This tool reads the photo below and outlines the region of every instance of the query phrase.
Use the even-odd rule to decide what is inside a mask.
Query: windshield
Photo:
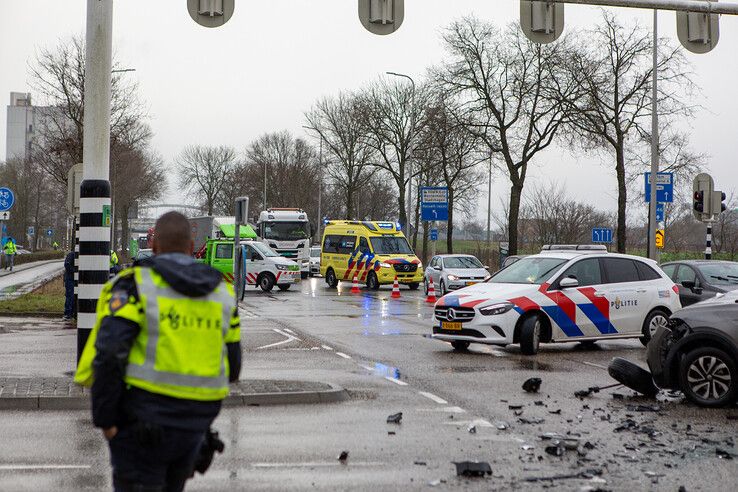
[[[483,266],[477,258],[473,257],[461,256],[456,257],[447,257],[443,259],[443,264],[445,268],[452,269],[474,269],[483,268]]]
[[[264,257],[276,257],[281,256],[268,246],[262,243],[255,242],[253,243],[249,243],[251,247],[252,247]]]
[[[262,224],[263,230],[264,238],[279,241],[292,241],[310,238],[310,228],[308,222],[296,222],[266,222]]]
[[[310,251],[310,256],[313,258],[319,258],[321,255],[321,248],[319,247],[312,247]]]
[[[395,254],[410,255],[414,254],[405,237],[401,236],[385,236],[383,237],[374,237],[370,238],[371,244],[375,255],[393,255]]]
[[[551,277],[552,274],[568,261],[564,259],[543,257],[527,257],[519,260],[496,273],[488,282],[493,283],[535,284],[540,285]]]
[[[738,263],[727,263],[698,264],[698,268],[709,284],[716,285],[733,286],[738,285]]]

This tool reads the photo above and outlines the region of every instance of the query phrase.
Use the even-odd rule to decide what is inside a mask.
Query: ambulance
[[[638,338],[645,346],[659,327],[668,325],[670,314],[681,308],[677,286],[659,267],[655,261],[635,256],[609,253],[602,245],[560,245],[545,247],[540,254],[523,257],[499,271],[486,281],[445,295],[435,305],[435,325],[432,330],[433,338],[451,343],[456,350],[465,350],[472,343],[498,345],[519,344],[523,354],[530,355],[536,354],[541,343],[571,342],[592,343],[602,340]]]
[[[365,284],[370,290],[378,290],[380,286],[392,284],[397,277],[399,284],[406,285],[412,290],[417,290],[424,278],[423,265],[414,253],[398,224],[393,222],[349,221],[332,220],[326,222],[323,234],[320,267],[321,274],[330,288],[336,288],[340,281],[352,281],[356,275],[360,283]]]

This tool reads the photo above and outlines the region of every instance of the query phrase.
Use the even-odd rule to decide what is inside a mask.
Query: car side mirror
[[[691,281],[685,280],[686,281],[682,281],[681,284],[682,286],[689,289],[694,290],[696,286],[696,282],[695,281]]]
[[[484,265],[483,267],[485,270],[489,270],[490,267],[488,265]]]
[[[574,288],[579,286],[579,281],[575,278],[570,277],[566,277],[559,282],[559,286],[561,289]]]

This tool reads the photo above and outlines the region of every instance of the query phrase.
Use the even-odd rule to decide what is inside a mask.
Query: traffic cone
[[[435,293],[434,284],[432,277],[430,277],[429,281],[427,298],[425,302],[434,304],[438,301],[437,300]]]
[[[361,293],[359,286],[358,280],[358,276],[354,275],[353,279],[353,283],[352,287],[350,291],[352,294]]]
[[[399,284],[397,276],[395,276],[391,297],[392,298],[400,298],[401,296],[399,288]]]

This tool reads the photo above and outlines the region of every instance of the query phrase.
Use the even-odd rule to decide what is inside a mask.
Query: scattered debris
[[[525,444],[521,446],[521,449],[525,451],[530,451],[536,448],[534,447],[536,446],[529,444]]]
[[[534,401],[534,405],[539,406],[544,406],[544,402],[540,400],[536,400],[538,401]]]
[[[727,415],[726,416],[727,420],[738,420],[738,415],[732,414],[734,415],[729,414]]]
[[[437,479],[428,483],[429,486],[437,486],[443,483],[444,484],[448,482],[444,479]]]
[[[526,477],[524,480],[528,482],[553,481],[569,479],[592,479],[598,477],[602,474],[602,470],[596,469],[589,469],[578,473],[565,474],[541,477]]]
[[[662,408],[658,405],[626,405],[626,410],[630,411],[641,412],[660,412]]]
[[[582,398],[588,397],[593,393],[598,393],[602,390],[607,389],[614,388],[622,386],[621,382],[609,385],[603,386],[594,386],[590,387],[586,390],[579,390],[574,393],[575,397]]]
[[[388,435],[396,435],[396,432],[394,431],[388,431]]]
[[[612,398],[614,399],[623,400],[625,397],[625,395],[618,393],[612,393]]]
[[[337,459],[343,463],[345,463],[347,460],[349,455],[349,451],[342,451],[338,457]]]
[[[562,456],[564,452],[564,448],[560,441],[556,440],[558,441],[552,441],[555,443],[546,447],[545,448],[545,452],[551,455],[556,456]]]
[[[536,418],[530,419],[522,417],[518,419],[518,422],[522,424],[536,425],[541,424],[545,422],[545,420],[541,418]]]
[[[521,404],[517,404],[513,405],[508,405],[508,409],[511,410],[519,410],[523,408],[523,405]]]
[[[398,412],[387,417],[387,423],[400,424],[402,419],[403,414],[402,412]]]
[[[414,465],[423,466],[427,466],[427,462],[423,461],[414,461]]]
[[[590,442],[588,441],[586,441],[583,446],[586,449],[590,450],[595,448],[596,446]]]
[[[532,393],[537,393],[539,390],[542,382],[542,378],[530,378],[523,383],[522,388],[525,392]]]
[[[718,448],[716,448],[716,456],[720,459],[733,460],[736,455],[725,450]]]
[[[453,462],[456,466],[457,476],[477,477],[481,477],[492,474],[492,470],[488,462],[468,461],[461,462]]]
[[[499,430],[507,430],[509,426],[510,425],[506,422],[502,421],[496,423],[496,428]]]
[[[472,424],[470,424],[467,429],[469,433],[474,434],[476,434],[477,430],[476,426]]]
[[[562,411],[561,409],[556,409],[558,410],[553,410],[549,411],[550,414],[559,415],[560,415]]]

